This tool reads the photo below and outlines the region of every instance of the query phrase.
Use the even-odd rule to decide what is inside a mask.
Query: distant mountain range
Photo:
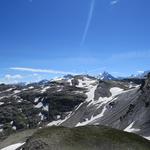
[[[105,71],[98,76],[99,79],[104,80],[120,80],[129,78],[133,78],[144,79],[150,71],[150,70],[146,71],[145,71],[142,73],[137,74],[126,77],[115,77],[109,73]]]
[[[4,84],[0,84],[0,149],[8,146],[12,144],[22,143],[24,149],[33,149],[45,150],[50,149],[50,145],[56,145],[55,141],[60,141],[55,139],[52,143],[48,142],[49,137],[54,134],[56,138],[62,138],[62,133],[73,133],[73,138],[79,135],[77,131],[81,130],[84,134],[84,130],[89,130],[89,134],[94,132],[93,136],[94,138],[97,131],[97,127],[102,130],[103,126],[107,126],[106,130],[108,135],[106,138],[100,136],[101,140],[108,139],[108,145],[113,143],[114,137],[117,141],[122,137],[118,137],[118,134],[125,136],[124,143],[128,142],[133,146],[129,146],[124,147],[124,150],[130,149],[133,150],[139,150],[130,143],[138,141],[135,145],[140,143],[144,143],[140,150],[148,150],[149,141],[144,139],[150,139],[150,75],[147,70],[142,75],[120,79],[114,77],[110,74],[106,72],[103,73],[97,77],[86,75],[68,75],[64,77],[51,80],[43,80],[37,83],[23,84],[14,84],[8,85]],[[132,134],[126,134],[126,132],[131,132],[143,137],[136,136],[133,138]],[[37,131],[32,138],[29,138],[34,131]],[[64,127],[67,129],[60,128],[59,130],[59,125]],[[51,128],[52,126],[58,126],[58,128]],[[75,148],[82,146],[86,149],[83,145],[79,145]],[[109,145],[106,149],[112,149]],[[38,129],[43,127],[43,131]],[[89,128],[83,127],[85,126],[90,126]],[[122,133],[116,129],[122,130]],[[69,138],[66,134],[64,137]],[[63,145],[65,150],[66,146],[67,145]],[[130,142],[126,139],[130,138]],[[122,149],[122,145],[118,148]],[[45,129],[47,126],[51,127]],[[39,138],[42,136],[42,140]],[[118,145],[120,146],[120,140]],[[18,135],[13,135],[15,133]],[[101,134],[100,130],[99,134]],[[118,146],[117,142],[116,146]]]
[[[144,73],[140,73],[136,75],[132,75],[128,77],[130,78],[145,78],[150,71],[150,70],[146,71],[142,72]]]

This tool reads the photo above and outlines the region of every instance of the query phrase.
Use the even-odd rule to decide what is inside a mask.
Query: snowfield
[[[148,137],[144,136],[145,139],[150,140],[150,136]]]
[[[18,143],[11,145],[7,147],[0,149],[3,150],[15,150],[25,144],[26,143]]]

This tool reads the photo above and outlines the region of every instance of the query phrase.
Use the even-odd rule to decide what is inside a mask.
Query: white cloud
[[[114,0],[110,2],[110,5],[115,5],[120,1],[118,0]]]
[[[12,83],[17,83],[21,81],[24,77],[22,75],[18,74],[15,75],[7,74],[1,79],[0,78],[0,83],[9,83],[7,84]]]
[[[46,76],[45,76],[41,74],[34,73],[32,74],[28,74],[20,75],[18,74],[14,75],[8,74],[4,75],[1,79],[0,77],[0,83],[12,84],[16,83],[15,84],[23,82],[27,82],[28,83],[42,81],[40,80],[45,79]]]
[[[18,79],[22,79],[24,77],[18,74],[16,75],[12,75],[8,74],[7,75],[6,74],[4,78],[7,80],[11,80],[14,79],[12,80],[16,79],[14,80]]]
[[[140,74],[145,72],[140,70],[136,72],[138,72]]]
[[[75,75],[75,73],[62,71],[47,69],[37,69],[33,68],[19,67],[13,67],[9,69],[13,70],[24,71],[38,73],[43,73],[56,74],[60,74],[64,75],[69,74]]]

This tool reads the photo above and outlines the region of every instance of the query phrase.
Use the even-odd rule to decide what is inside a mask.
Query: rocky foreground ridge
[[[150,142],[143,138],[134,134],[129,133],[110,128],[109,128],[102,126],[86,126],[82,127],[73,128],[57,127],[51,127],[42,129],[37,131],[33,136],[28,139],[24,145],[20,148],[18,150],[22,149],[23,150],[149,150],[150,146]]]

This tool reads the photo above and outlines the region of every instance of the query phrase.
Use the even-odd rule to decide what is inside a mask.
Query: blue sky
[[[141,71],[150,69],[149,65],[150,55],[150,8],[149,10],[150,0],[1,0],[0,3],[0,70],[0,82],[36,81],[41,79],[57,77],[67,73],[84,73],[97,74],[105,70],[116,76],[124,76]]]

